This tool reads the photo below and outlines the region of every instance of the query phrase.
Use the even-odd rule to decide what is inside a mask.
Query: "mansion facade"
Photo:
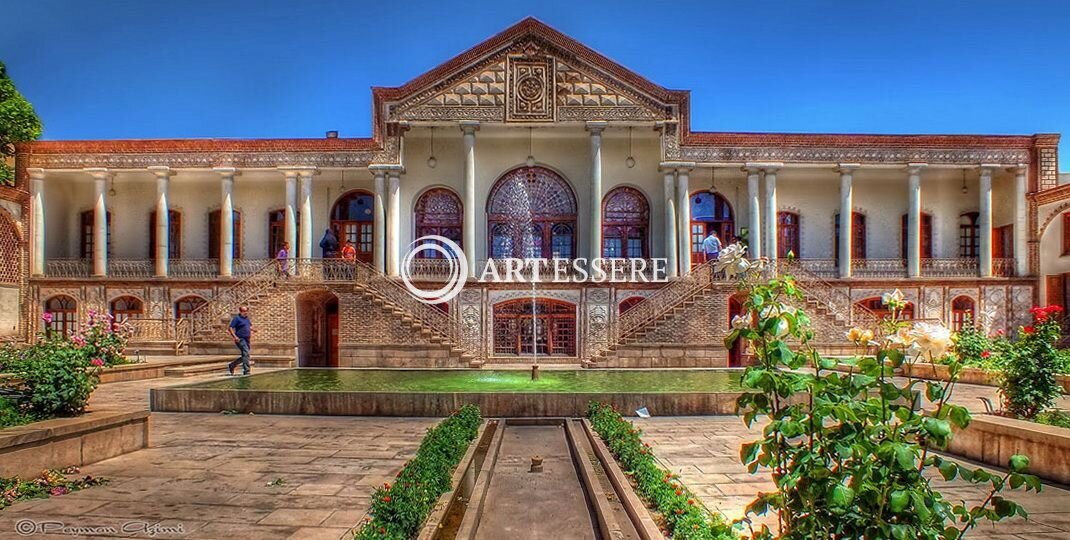
[[[713,231],[725,242],[744,241],[752,257],[767,257],[798,278],[822,348],[833,352],[846,349],[844,330],[880,314],[879,294],[898,287],[911,303],[910,315],[958,326],[970,318],[991,331],[1016,327],[1038,301],[1066,305],[1070,267],[1070,187],[1059,185],[1057,135],[844,135],[704,132],[690,130],[690,93],[662,88],[536,20],[527,19],[398,88],[374,88],[371,138],[229,139],[45,141],[17,145],[15,186],[0,187],[0,333],[21,341],[41,330],[41,313],[52,313],[52,330],[71,331],[89,310],[108,311],[131,326],[135,348],[145,354],[230,351],[221,322],[241,304],[249,304],[255,324],[254,353],[291,358],[301,366],[471,366],[532,360],[601,366],[721,366],[741,363],[743,352],[722,345],[740,303],[734,284],[719,281],[704,260],[701,241]],[[450,238],[463,248],[470,272],[476,275],[490,257],[666,259],[668,283],[510,284],[469,283],[459,296],[440,306],[422,304],[400,285],[399,275],[413,240],[430,234]],[[417,280],[433,285],[447,278],[447,262],[424,251],[408,266]],[[327,229],[355,248],[355,263],[318,247]],[[291,259],[283,273],[273,259],[285,243]]]

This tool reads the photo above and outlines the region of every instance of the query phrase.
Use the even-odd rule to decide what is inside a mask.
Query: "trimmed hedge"
[[[671,538],[691,540],[726,540],[738,538],[733,529],[721,516],[709,513],[697,500],[693,493],[680,482],[677,476],[663,469],[657,464],[650,446],[642,442],[639,430],[631,422],[627,421],[608,404],[591,402],[588,409],[588,416],[594,429],[604,441],[611,452],[635,483],[638,492],[648,505],[660,514]]]
[[[387,483],[376,490],[372,498],[371,517],[355,534],[354,538],[360,540],[382,539],[399,540],[415,537],[432,510],[437,499],[451,488],[451,475],[477,434],[482,420],[479,408],[473,405],[466,405],[439,424],[429,429],[414,457],[401,470],[393,484]]]

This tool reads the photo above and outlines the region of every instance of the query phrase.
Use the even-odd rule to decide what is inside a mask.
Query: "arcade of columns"
[[[374,178],[374,232],[373,265],[393,277],[399,274],[401,206],[399,192],[403,167],[396,165],[369,165]],[[677,247],[666,251],[669,278],[687,274],[690,267],[690,232],[689,175],[697,164],[688,162],[663,162],[664,192],[665,245]],[[782,163],[748,163],[742,168],[746,172],[751,258],[777,254],[777,172],[786,166]],[[314,167],[279,167],[286,184],[284,239],[297,249],[296,257],[303,259],[313,258],[312,181],[318,170]],[[601,257],[602,187],[602,134],[608,122],[587,122],[591,156],[590,223],[589,258]],[[462,121],[464,159],[463,206],[463,245],[476,246],[476,134],[479,122]],[[104,168],[88,168],[83,170],[94,179],[94,204],[92,276],[107,276],[107,181],[114,172]],[[921,276],[921,177],[926,163],[911,163],[905,168],[909,203],[908,216],[907,277]],[[230,277],[233,272],[233,184],[240,171],[232,167],[215,167],[221,179],[220,246],[219,276]],[[157,182],[156,215],[155,276],[168,276],[168,191],[173,169],[164,165],[147,167]],[[45,275],[44,236],[44,169],[31,168],[31,268],[33,276]],[[1015,276],[1028,275],[1026,220],[1027,164],[1015,166],[1014,240]],[[992,231],[992,173],[1006,165],[980,164],[979,231]],[[851,277],[852,260],[852,219],[842,219],[839,233],[838,276]],[[841,217],[851,215],[853,207],[853,176],[861,164],[839,164]],[[979,277],[993,276],[993,235],[980,233]],[[475,249],[465,251],[471,276],[477,274]],[[297,215],[308,216],[295,225]],[[764,201],[759,188],[764,180]]]

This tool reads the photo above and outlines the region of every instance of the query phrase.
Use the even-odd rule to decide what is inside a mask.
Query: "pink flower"
[[[80,347],[84,347],[87,343],[84,337],[80,335],[73,335],[70,339],[76,346]]]
[[[100,358],[95,358],[90,361],[93,366],[100,367],[104,366],[104,361]]]
[[[60,496],[69,493],[69,489],[62,486],[52,487],[49,493],[53,496]]]
[[[43,321],[47,324],[51,324],[53,320],[53,315],[49,312],[44,312],[41,317]]]

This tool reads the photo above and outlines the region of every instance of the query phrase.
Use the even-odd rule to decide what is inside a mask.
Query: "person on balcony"
[[[290,247],[288,242],[283,242],[282,246],[276,255],[275,260],[278,273],[282,276],[289,276],[289,251]]]
[[[715,261],[718,259],[722,246],[721,241],[715,231],[711,231],[708,236],[704,239],[702,243],[705,256],[705,261]]]
[[[241,364],[244,375],[250,375],[250,346],[249,342],[252,331],[252,324],[249,318],[249,311],[248,307],[243,305],[239,307],[239,314],[232,318],[227,330],[239,351],[239,357],[232,361],[228,365],[228,371],[229,375],[234,375],[234,370],[237,365]]]
[[[323,252],[322,257],[325,258],[334,258],[338,256],[339,243],[337,237],[329,227],[325,232],[319,244]]]
[[[352,261],[356,259],[356,251],[353,245],[349,243],[347,239],[343,237],[340,252],[341,258],[347,261]]]

